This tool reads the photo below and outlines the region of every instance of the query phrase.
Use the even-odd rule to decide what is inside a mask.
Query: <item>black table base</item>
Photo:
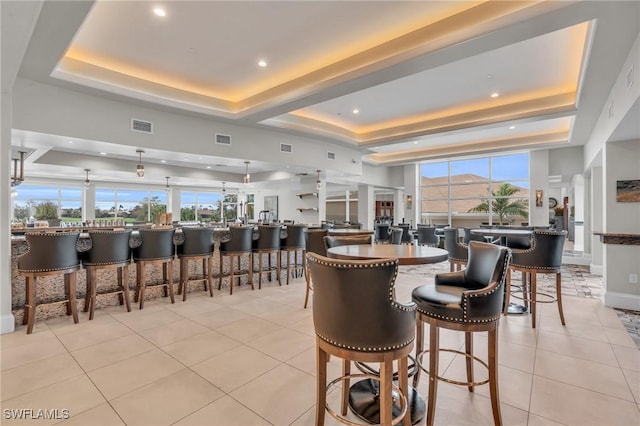
[[[507,312],[509,314],[523,314],[527,313],[527,309],[525,306],[513,303],[510,303],[508,307]]]
[[[372,424],[379,424],[380,420],[380,404],[379,381],[371,379],[365,379],[355,383],[350,387],[349,394],[349,405],[354,414],[360,418]],[[424,418],[426,413],[426,405],[425,401],[417,391],[409,386],[407,399],[409,404],[408,413],[411,417],[411,423],[414,424],[420,423]],[[397,416],[401,413],[400,399],[396,392],[392,390],[392,395],[394,403],[392,411],[392,418]]]

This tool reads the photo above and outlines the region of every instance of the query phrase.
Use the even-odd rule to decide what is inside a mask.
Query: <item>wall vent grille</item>
[[[231,145],[231,136],[229,135],[222,134],[216,133],[215,136],[215,142],[216,144],[227,145]]]
[[[153,123],[151,122],[146,121],[133,118],[132,117],[131,124],[131,130],[134,131],[144,133],[152,134],[153,132]]]
[[[288,153],[292,153],[292,145],[290,144],[281,143],[280,146],[280,152]]]
[[[335,160],[336,157],[334,152],[327,152],[327,158],[331,160]]]

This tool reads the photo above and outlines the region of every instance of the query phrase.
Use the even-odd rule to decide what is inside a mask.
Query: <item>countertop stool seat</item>
[[[269,281],[271,281],[272,272],[276,272],[278,284],[281,285],[281,260],[279,255],[280,249],[281,235],[282,225],[262,225],[258,227],[259,233],[259,238],[253,241],[253,257],[258,257],[258,268],[256,272],[258,273],[258,288],[261,289],[263,274],[268,273]],[[266,253],[268,260],[268,265],[265,269],[263,266],[263,257]],[[276,254],[276,266],[272,266],[272,254]]]
[[[131,311],[129,292],[128,267],[131,261],[131,250],[129,245],[131,230],[116,231],[106,230],[92,230],[88,232],[91,240],[91,248],[81,254],[82,263],[86,271],[86,277],[87,289],[85,299],[84,312],[89,311],[89,320],[93,320],[97,295],[118,294],[120,305],[126,304],[127,312]],[[116,290],[97,292],[97,270],[115,269],[118,285]]]
[[[171,228],[139,229],[141,244],[133,249],[133,259],[137,267],[137,288],[135,301],[139,303],[139,308],[143,309],[145,300],[146,276],[146,265],[162,264],[162,278],[160,283],[155,285],[160,285],[164,286],[165,296],[170,295],[171,303],[175,303],[173,284],[173,273],[174,245],[173,240],[175,229]]]
[[[224,257],[229,257],[230,261],[229,284],[229,289],[231,295],[233,292],[233,281],[237,276],[239,284],[241,276],[248,276],[248,281],[253,291],[254,287],[253,280],[253,257],[252,250],[253,226],[230,226],[230,239],[221,241],[220,246],[220,263],[218,289],[220,290],[222,286]],[[241,258],[246,255],[248,259],[248,272],[241,271]],[[234,264],[234,259],[237,259],[237,270]]]
[[[65,303],[67,314],[72,316],[74,323],[78,323],[78,318],[76,302],[76,273],[80,267],[80,260],[76,246],[79,236],[79,232],[49,233],[28,233],[24,234],[28,245],[28,251],[18,258],[18,269],[19,275],[25,277],[25,300],[23,324],[27,325],[27,334],[31,334],[34,326],[37,302],[36,301],[37,277],[64,275],[65,296],[64,300],[46,303],[46,304]]]
[[[328,229],[308,229],[305,235],[305,241],[306,253],[315,253],[325,257],[327,256],[327,251],[324,239],[328,234]],[[314,289],[313,288],[310,275],[309,268],[305,268],[306,291],[305,296],[304,309],[307,309],[310,292]]]
[[[466,265],[468,258],[468,246],[459,242],[458,235],[458,229],[454,228],[444,228],[445,242],[445,249],[448,253],[448,260],[450,264],[450,271],[460,270]]]
[[[469,391],[473,393],[475,386],[488,383],[494,421],[497,426],[502,424],[499,397],[498,372],[498,327],[502,309],[505,281],[511,255],[508,248],[486,243],[470,241],[467,267],[461,271],[436,274],[435,285],[425,285],[415,288],[412,293],[412,299],[417,305],[418,317],[416,323],[416,359],[420,368],[429,375],[429,389],[426,424],[430,426],[434,424],[438,379],[454,384],[467,386]],[[462,382],[439,376],[439,351],[446,351],[460,354],[466,358],[467,382]],[[449,349],[441,349],[439,343],[439,332],[440,328],[465,332],[465,352]],[[473,355],[473,332],[488,332],[488,362],[486,363]],[[474,360],[488,368],[488,379],[484,381],[475,381],[473,367]],[[429,350],[423,350],[423,331],[424,323],[429,323]],[[422,359],[425,353],[429,354],[428,371],[424,366]],[[420,369],[414,377],[414,387],[417,387],[420,376]]]
[[[196,282],[203,282],[205,292],[208,288],[211,297],[213,297],[212,274],[214,245],[213,240],[213,228],[205,228],[183,227],[182,231],[184,238],[183,243],[177,246],[177,256],[180,261],[180,284],[178,292],[182,292],[183,301],[186,301],[187,297],[189,283]],[[189,270],[189,262],[202,260],[202,278],[190,277]]]
[[[522,285],[523,299],[530,310],[532,328],[536,327],[536,303],[557,303],[558,310],[562,326],[566,325],[562,305],[561,278],[562,255],[567,231],[534,230],[531,237],[531,247],[527,249],[512,249],[513,259],[509,270],[522,272]],[[537,285],[537,274],[555,274],[556,282],[555,295],[538,292]],[[511,271],[509,271],[507,277],[506,299],[504,312],[506,315],[511,293]]]
[[[287,236],[281,239],[281,253],[285,253],[286,265],[286,283],[288,286],[291,273],[293,272],[296,278],[305,272],[306,267],[305,264],[305,254],[306,248],[305,233],[308,227],[305,225],[287,225]],[[298,263],[298,252],[301,252],[301,259]],[[292,252],[294,257],[293,264],[291,264],[291,256]]]
[[[364,376],[362,374],[351,374],[351,362],[368,362],[381,364],[379,376],[365,374],[364,377],[380,382],[379,413],[380,424],[386,426],[401,423],[405,426],[412,425],[408,407],[408,357],[413,348],[415,336],[415,303],[401,304],[394,300],[392,296],[398,267],[398,259],[384,259],[351,261],[331,259],[312,253],[307,253],[307,260],[314,286],[313,320],[316,335],[317,387],[316,415],[315,425],[323,425],[326,411],[340,422],[351,425],[356,424],[346,418],[349,400],[350,379]],[[342,376],[332,380],[327,387],[327,364],[329,356],[335,356],[343,360]],[[341,416],[327,404],[327,394],[332,386],[342,383]],[[393,383],[393,363],[397,360],[398,367],[398,386]],[[399,397],[400,413],[393,418],[394,400]],[[397,391],[394,397],[392,389]]]

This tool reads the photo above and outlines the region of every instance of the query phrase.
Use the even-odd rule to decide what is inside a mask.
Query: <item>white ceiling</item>
[[[640,2],[590,1],[575,2],[347,1],[99,1],[45,2],[18,75],[23,77],[170,109],[315,136],[359,149],[370,164],[392,165],[457,155],[464,146],[474,146],[474,153],[584,145],[638,31]],[[13,143],[35,149],[29,164],[38,158],[41,176],[70,172],[66,168],[47,167],[46,158],[56,158],[56,152],[98,157],[102,151],[114,159],[136,162],[135,149],[122,153],[122,146],[105,141],[74,140],[15,129]],[[151,164],[166,160],[173,168],[177,180],[190,178],[191,169],[223,164],[229,174],[243,173],[243,161],[207,156],[182,156],[170,151],[146,150],[143,160]],[[286,165],[253,160],[252,171],[266,173],[283,170],[295,180],[295,174],[314,170],[285,170]],[[161,18],[152,13],[154,7],[162,6],[168,15]],[[3,2],[3,16],[13,8],[12,2]],[[3,57],[8,48],[3,24]],[[264,69],[256,64],[261,58],[269,63]],[[326,171],[327,176],[337,176],[337,171]]]

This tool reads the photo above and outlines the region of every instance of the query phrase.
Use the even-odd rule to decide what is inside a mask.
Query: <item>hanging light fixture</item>
[[[142,155],[145,151],[141,149],[139,149],[135,152],[139,154],[139,163],[136,167],[136,173],[139,178],[144,178],[144,167],[142,164]]]
[[[89,188],[90,184],[89,175],[90,169],[84,169],[85,173],[86,173],[86,177],[84,183],[84,188]]]
[[[250,163],[249,161],[245,161],[245,169],[244,182],[245,184],[249,184],[250,182],[250,175],[248,169]]]
[[[319,191],[322,187],[322,183],[320,179],[320,174],[321,170],[317,170],[317,174],[316,189],[317,190]]]
[[[226,193],[226,189],[225,186],[226,182],[222,182],[222,193],[224,194]]]
[[[170,187],[169,185],[169,181],[170,177],[168,176],[165,177],[166,181],[165,191],[168,192],[172,189]]]
[[[23,151],[19,151],[20,158],[13,158],[13,174],[11,178],[11,185],[12,187],[20,185],[24,180],[24,154],[27,153]]]

